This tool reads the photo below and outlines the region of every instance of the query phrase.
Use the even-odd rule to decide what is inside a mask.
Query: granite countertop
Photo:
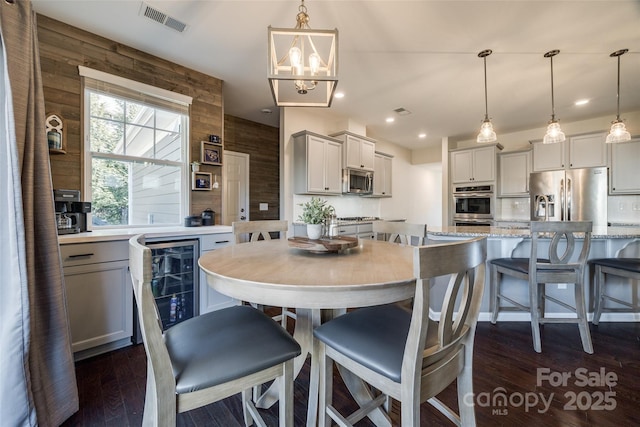
[[[181,236],[195,236],[209,234],[229,233],[232,232],[232,226],[216,225],[214,226],[186,227],[182,226],[164,227],[156,227],[117,229],[103,229],[73,234],[59,235],[58,240],[60,245],[80,243],[91,243],[103,241],[108,241],[127,240],[137,234],[144,234],[149,238],[157,238]]]
[[[526,228],[509,228],[481,226],[445,226],[441,227],[431,226],[427,227],[428,234],[435,236],[468,237],[478,237],[482,236],[493,237],[507,237],[526,238],[530,237],[530,230]],[[627,239],[640,238],[640,227],[595,227],[592,233],[592,239],[603,239],[618,238]]]

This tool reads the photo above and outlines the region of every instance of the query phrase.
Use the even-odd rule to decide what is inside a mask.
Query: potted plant
[[[302,213],[297,219],[307,224],[307,235],[309,239],[319,239],[322,234],[322,227],[327,217],[334,214],[335,210],[334,207],[328,204],[327,200],[323,200],[318,197],[313,197],[308,202],[299,204],[302,208]]]

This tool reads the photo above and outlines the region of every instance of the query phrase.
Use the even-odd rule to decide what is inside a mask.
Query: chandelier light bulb
[[[320,68],[321,59],[319,55],[317,53],[313,53],[309,55],[309,64],[310,70],[312,75],[316,75],[318,72]]]
[[[289,51],[289,57],[292,68],[292,70],[295,70],[296,74],[301,74],[299,72],[301,65],[302,54],[300,49],[299,48],[294,46]]]

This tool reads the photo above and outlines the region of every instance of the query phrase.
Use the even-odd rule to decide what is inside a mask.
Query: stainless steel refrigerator
[[[531,221],[551,220],[556,221],[592,221],[594,227],[607,226],[607,167],[602,167],[575,169],[568,170],[539,172],[531,173],[529,184]]]

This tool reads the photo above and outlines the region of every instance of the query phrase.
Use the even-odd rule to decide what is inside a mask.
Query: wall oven
[[[453,221],[455,225],[485,225],[491,225],[494,217],[494,213],[495,197],[493,185],[479,185],[477,186],[457,186],[453,188],[453,194],[454,210]]]

